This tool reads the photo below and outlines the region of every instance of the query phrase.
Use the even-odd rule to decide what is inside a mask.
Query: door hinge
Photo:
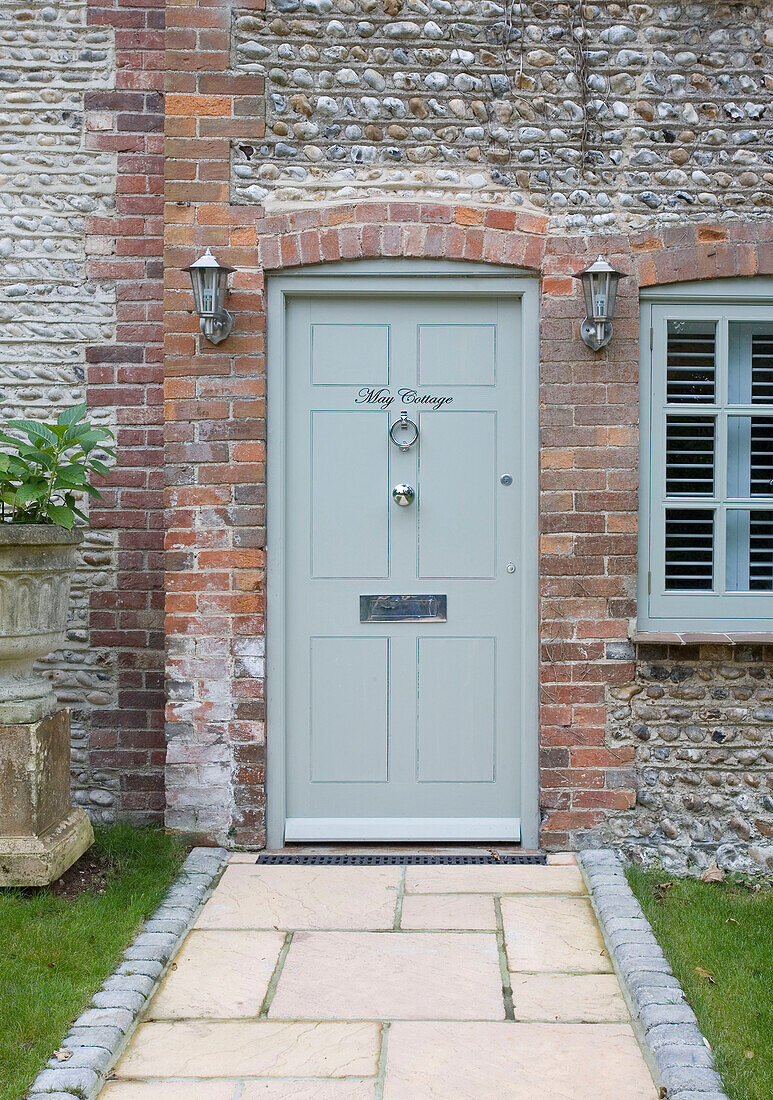
[[[652,577],[651,572],[648,572],[648,595],[651,594],[652,586]]]
[[[654,333],[652,325],[649,331],[649,345],[651,351],[654,347]]]

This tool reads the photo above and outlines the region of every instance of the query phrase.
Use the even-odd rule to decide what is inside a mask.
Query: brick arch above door
[[[609,755],[604,747],[604,693],[609,683],[631,680],[632,664],[608,658],[608,646],[625,637],[635,573],[637,429],[638,287],[702,278],[749,276],[773,272],[773,247],[764,221],[695,225],[636,235],[551,236],[540,216],[451,205],[377,202],[299,210],[262,219],[246,207],[202,203],[187,210],[187,225],[168,226],[166,341],[167,584],[168,694],[167,821],[170,827],[218,842],[260,847],[265,841],[264,647],[265,625],[265,323],[264,274],[299,266],[378,258],[439,259],[515,266],[541,274],[541,578],[543,839],[554,847],[564,846],[610,811],[626,807],[634,795],[623,774],[626,761]],[[234,335],[216,348],[199,338],[183,267],[208,245],[236,270],[229,306],[237,316]],[[598,356],[580,343],[581,295],[572,275],[600,252],[634,277],[622,282],[613,342]]]

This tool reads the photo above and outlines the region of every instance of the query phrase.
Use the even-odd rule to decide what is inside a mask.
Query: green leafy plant
[[[87,406],[83,403],[62,411],[55,422],[38,422],[22,419],[7,420],[4,427],[18,431],[18,437],[0,429],[0,523],[49,524],[71,529],[77,517],[86,522],[88,518],[76,503],[84,494],[98,498],[102,495],[90,482],[92,475],[108,476],[108,466],[92,454],[96,449],[102,457],[115,458],[115,451],[106,441],[113,439],[113,433],[107,429],[91,425],[84,419]]]

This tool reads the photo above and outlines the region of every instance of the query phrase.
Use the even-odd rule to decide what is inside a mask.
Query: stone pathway
[[[571,856],[547,866],[312,867],[255,865],[254,856],[234,856],[101,1095],[102,1100],[652,1100],[658,1095],[640,1050],[579,871]]]

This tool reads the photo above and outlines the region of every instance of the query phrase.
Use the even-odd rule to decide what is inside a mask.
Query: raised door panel
[[[443,410],[443,413],[425,413],[420,416],[421,448],[419,459],[418,539],[419,578],[477,579],[494,577],[495,568],[496,534],[496,413],[487,411],[465,411],[455,412]]]
[[[313,385],[330,385],[387,386],[389,382],[389,326],[363,323],[313,323],[311,327],[311,380]]]
[[[310,649],[310,721],[311,741],[310,766],[312,782],[359,783],[386,782],[388,775],[388,714],[389,640],[385,637],[313,637]]]
[[[420,386],[493,386],[496,381],[496,341],[497,329],[495,324],[454,323],[450,324],[435,323],[418,325],[418,381]]]
[[[389,574],[389,493],[387,453],[384,440],[389,427],[387,415],[379,412],[343,411],[312,411],[311,418],[311,467],[308,486],[311,516],[311,577],[316,578],[386,578]]]
[[[461,783],[490,782],[495,779],[496,704],[496,645],[494,637],[446,638],[424,638],[418,639],[418,729],[417,776],[420,781]]]

